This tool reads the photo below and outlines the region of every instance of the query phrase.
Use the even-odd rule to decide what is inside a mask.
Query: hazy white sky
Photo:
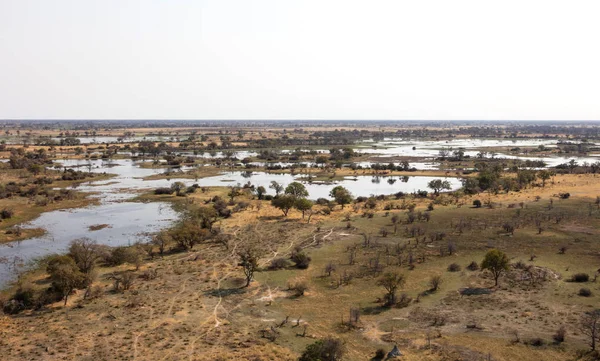
[[[497,1],[475,0],[406,1],[300,0],[215,0],[211,1],[173,0],[0,0],[0,119],[38,118],[268,119],[600,119],[600,20],[600,1],[507,0]]]

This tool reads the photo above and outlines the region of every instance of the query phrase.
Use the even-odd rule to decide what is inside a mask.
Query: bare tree
[[[434,292],[438,290],[443,281],[441,276],[439,275],[435,275],[430,278],[429,283],[432,292],[433,291]]]
[[[402,287],[405,282],[405,276],[394,272],[387,272],[377,281],[377,285],[384,287],[386,291],[385,299],[386,301],[386,305],[390,306],[394,304],[396,300],[396,292],[399,287]]]
[[[592,351],[595,351],[597,343],[600,341],[600,309],[595,309],[597,310],[587,312],[582,315],[580,323],[580,329],[584,335],[586,335],[589,339],[589,344]]]
[[[75,262],[79,268],[81,272],[87,274],[91,272],[95,266],[96,262],[101,256],[101,249],[99,245],[94,241],[90,239],[86,238],[83,238],[72,241],[69,248],[69,255]]]

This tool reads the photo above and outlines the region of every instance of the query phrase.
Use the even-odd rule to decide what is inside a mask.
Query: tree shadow
[[[244,288],[234,287],[236,288],[213,289],[215,290],[206,291],[204,294],[209,296],[218,297],[225,297],[233,295],[237,295],[246,293],[246,289]]]
[[[389,307],[381,305],[377,305],[375,306],[369,306],[362,308],[362,312],[361,313],[365,315],[377,315],[381,313],[390,309]]]

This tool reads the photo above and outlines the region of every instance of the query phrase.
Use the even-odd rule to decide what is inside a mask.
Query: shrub
[[[572,276],[570,280],[572,282],[576,282],[581,283],[590,281],[589,280],[589,275],[586,273],[577,273]]]
[[[561,326],[556,332],[553,336],[553,340],[557,343],[561,343],[564,342],[566,334],[566,330],[565,326]]]
[[[592,294],[591,290],[588,288],[581,288],[578,293],[579,296],[588,297],[590,297]]]
[[[539,347],[544,346],[545,343],[544,340],[538,337],[539,338],[534,338],[528,341],[527,343],[532,346]]]
[[[316,200],[316,203],[317,205],[326,206],[328,205],[329,201],[328,199],[324,198],[321,197]]]
[[[431,286],[430,290],[434,292],[437,291],[442,283],[442,277],[438,275],[435,275],[430,278],[429,282],[430,288]]]
[[[321,360],[325,361],[338,361],[342,359],[344,352],[344,346],[341,340],[332,338],[328,338],[323,340],[319,340],[307,346],[298,361],[317,361]]]
[[[450,272],[457,272],[461,270],[461,266],[460,265],[456,263],[453,263],[449,265],[447,269]]]
[[[300,252],[296,252],[291,256],[291,260],[294,262],[296,267],[300,269],[307,269],[309,266],[311,260],[312,259],[303,252],[301,250]]]
[[[376,208],[377,204],[377,202],[376,198],[372,197],[370,197],[365,203],[365,208],[372,209]]]
[[[276,258],[272,260],[271,260],[270,264],[268,267],[268,269],[273,270],[285,269],[288,265],[288,260],[284,258]]]
[[[136,247],[118,247],[113,249],[104,257],[104,261],[111,266],[117,266],[122,264],[127,263],[133,264],[137,266],[141,261],[142,255]]]
[[[14,210],[7,208],[5,208],[0,211],[0,218],[3,219],[11,219],[14,214]]]
[[[289,289],[295,291],[294,294],[297,297],[303,296],[308,287],[305,281],[301,281],[288,285]]]
[[[471,271],[475,271],[479,270],[479,266],[477,262],[473,261],[466,267],[466,268]]]
[[[50,201],[49,201],[48,197],[39,195],[41,196],[37,196],[34,198],[34,202],[36,206],[46,206],[48,205]]]
[[[412,301],[412,298],[405,293],[402,293],[398,299],[396,303],[396,307],[399,308],[403,308],[409,306]]]
[[[28,288],[19,288],[15,293],[12,298],[3,305],[3,312],[7,314],[15,314],[20,312],[26,309],[33,307],[35,300],[35,294],[32,289]]]

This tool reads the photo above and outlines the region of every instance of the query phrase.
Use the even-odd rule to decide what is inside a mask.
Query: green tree
[[[85,276],[79,269],[73,258],[66,256],[55,256],[49,261],[46,269],[52,281],[53,288],[62,295],[65,307],[68,300],[68,296],[77,288],[84,286]]]
[[[271,183],[269,187],[270,188],[274,190],[276,194],[276,196],[279,196],[280,193],[283,192],[284,186],[275,181],[271,181]]]
[[[551,178],[552,174],[552,172],[547,170],[541,170],[538,174],[539,178],[542,180],[542,186],[545,187],[546,181]]]
[[[243,267],[244,272],[246,279],[246,283],[245,287],[248,287],[252,281],[254,272],[258,269],[258,254],[255,249],[251,248],[252,247],[248,247],[238,252],[238,256],[240,260],[239,265]]]
[[[440,191],[444,190],[448,190],[451,189],[451,185],[449,181],[440,179],[434,179],[428,183],[428,188],[433,189],[435,195],[439,195]]]
[[[320,164],[323,165],[327,163],[328,159],[326,156],[320,155],[322,156],[317,156],[315,162],[316,164]]]
[[[292,196],[295,198],[304,198],[308,197],[309,194],[304,185],[298,182],[291,182],[285,189],[285,194]]]
[[[292,196],[288,195],[284,195],[272,199],[271,204],[282,211],[285,217],[287,217],[289,210],[293,208],[296,202],[296,198]]]
[[[265,194],[266,194],[266,190],[264,186],[258,186],[255,191],[256,194],[258,199],[261,200],[263,199]]]
[[[305,212],[311,210],[313,206],[313,202],[305,198],[301,198],[297,199],[294,205],[294,207],[298,210],[302,212],[302,217],[304,220],[305,216]]]
[[[213,224],[218,220],[218,215],[217,210],[213,207],[199,207],[191,212],[190,216],[194,220],[198,221],[201,227],[212,231]]]
[[[208,231],[200,226],[195,222],[191,221],[186,221],[174,229],[170,233],[171,238],[175,242],[182,248],[186,250],[192,249],[195,245],[203,241],[208,235]]]
[[[353,201],[353,197],[350,191],[347,189],[341,186],[336,186],[330,191],[329,196],[335,199],[336,202],[341,205],[343,210],[345,205],[350,203]]]
[[[234,186],[231,186],[229,191],[228,193],[229,198],[230,196],[230,201],[233,202],[237,196],[241,195],[241,188],[238,183],[238,185]]]
[[[495,282],[495,286],[497,286],[499,278],[503,273],[509,269],[509,261],[508,257],[505,253],[497,249],[493,249],[487,252],[481,265],[481,269],[486,269],[492,272]]]

